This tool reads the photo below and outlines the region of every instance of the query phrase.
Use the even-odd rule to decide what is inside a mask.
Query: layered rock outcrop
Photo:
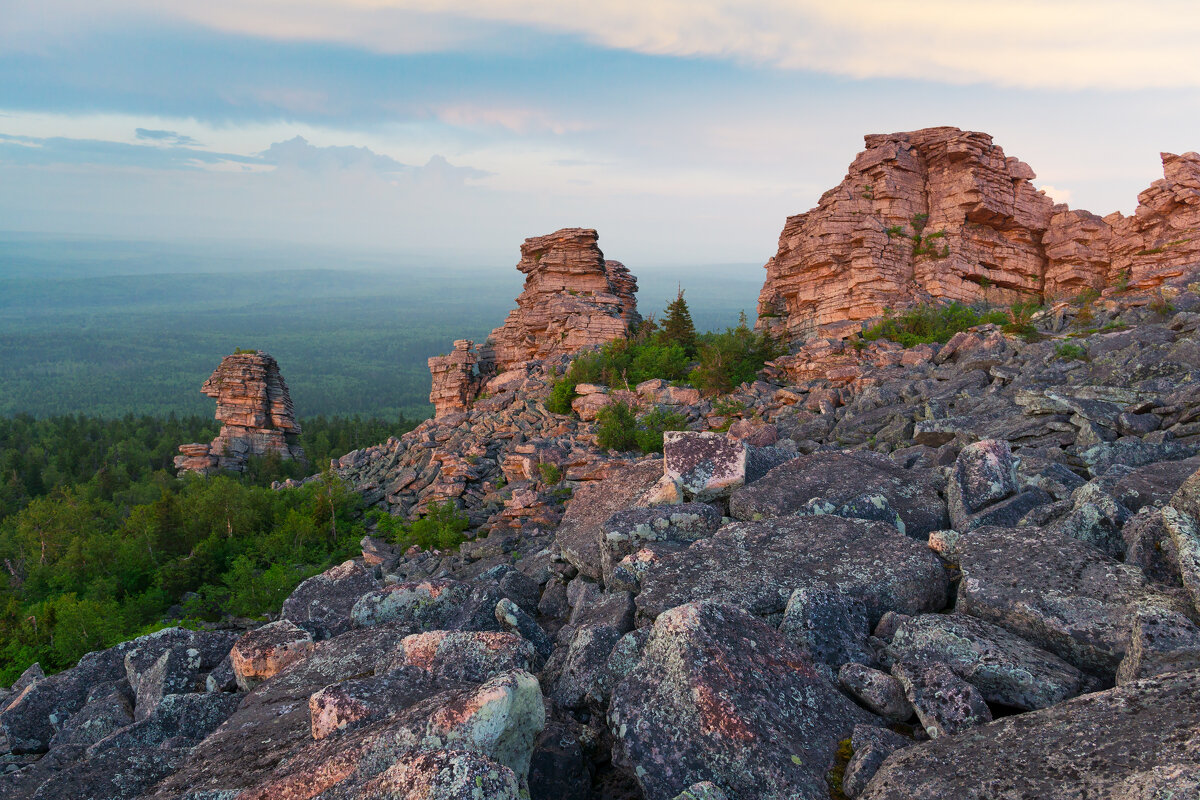
[[[253,352],[239,352],[225,357],[201,388],[202,393],[217,400],[216,419],[224,424],[216,438],[209,444],[198,443],[182,445],[174,464],[179,473],[192,472],[208,475],[224,470],[241,471],[250,457],[274,454],[285,460],[307,460],[298,439],[302,429],[296,419],[288,388],[273,357],[260,350]]]
[[[432,381],[431,400],[437,417],[465,410],[488,380],[519,369],[529,362],[558,357],[629,335],[641,322],[636,305],[637,280],[621,262],[606,260],[597,243],[599,237],[594,229],[567,228],[542,236],[525,239],[517,269],[527,276],[516,307],[474,355],[470,342],[456,341],[454,353],[429,359]]]
[[[856,157],[842,183],[822,196],[816,209],[788,218],[780,238],[778,252],[766,265],[767,276],[759,301],[757,327],[796,343],[818,335],[845,338],[888,309],[937,300],[1006,304],[1023,300],[1055,299],[1115,284],[1135,290],[1150,290],[1200,265],[1200,154],[1163,154],[1164,176],[1139,196],[1139,207],[1131,218],[1115,214],[1103,217],[1057,204],[1033,186],[1034,171],[1021,160],[1006,156],[987,134],[942,127],[865,137],[866,149]]]

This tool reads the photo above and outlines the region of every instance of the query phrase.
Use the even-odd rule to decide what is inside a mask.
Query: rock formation
[[[527,363],[575,353],[584,348],[627,336],[641,323],[636,304],[637,280],[622,263],[604,259],[595,229],[566,228],[544,236],[528,238],[523,242],[517,269],[526,275],[523,292],[516,298],[517,306],[473,356],[464,340],[456,342],[453,354],[429,359],[433,383],[430,399],[438,417],[464,410],[490,376],[517,370]]]
[[[224,425],[212,443],[185,444],[180,447],[181,455],[175,458],[175,467],[181,474],[189,471],[209,475],[223,470],[242,471],[249,457],[276,454],[284,460],[307,460],[297,438],[302,430],[296,420],[290,394],[274,358],[262,350],[254,352],[240,352],[227,356],[203,385],[202,393],[217,400],[216,419]]]
[[[1200,263],[1200,156],[1194,153],[1178,156],[1163,153],[1165,177],[1139,196],[1140,205],[1132,218],[1114,214],[1104,218],[1056,204],[1029,182],[1036,176],[1027,164],[1006,155],[987,134],[945,127],[865,137],[866,149],[856,157],[841,184],[823,195],[816,208],[787,219],[759,300],[757,327],[796,343],[815,336],[849,337],[887,309],[936,300],[1006,304],[1022,300],[1056,299],[1116,283],[1138,290],[1153,289]]]

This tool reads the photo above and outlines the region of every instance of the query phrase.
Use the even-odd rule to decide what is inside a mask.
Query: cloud
[[[139,127],[135,129],[135,135],[137,139],[150,141],[175,146],[190,146],[199,145],[200,143],[191,137],[173,131],[163,130],[152,130]]]
[[[278,40],[332,42],[385,53],[471,51],[511,40],[505,27],[570,35],[609,48],[663,56],[724,59],[777,68],[808,70],[853,78],[918,79],[951,84],[987,83],[1030,88],[1167,88],[1200,86],[1200,19],[1191,0],[1160,0],[1132,12],[1123,0],[1014,0],[1001,4],[946,0],[926,0],[918,8],[891,0],[754,0],[600,0],[570,4],[555,0],[295,0],[211,0],[205,3],[163,4],[157,0],[115,0],[104,5],[106,15],[117,9],[145,17],[166,17],[225,32]],[[44,0],[76,15],[91,5],[80,0]]]
[[[532,133],[549,133],[560,135],[587,130],[589,126],[581,122],[559,120],[549,113],[538,109],[520,108],[484,107],[465,105],[455,105],[441,108],[435,111],[436,118],[443,123],[457,127],[470,128],[499,128],[515,134],[524,135]]]
[[[1044,193],[1050,197],[1057,203],[1069,203],[1071,199],[1072,193],[1069,189],[1065,189],[1049,185],[1044,185],[1039,187]]]

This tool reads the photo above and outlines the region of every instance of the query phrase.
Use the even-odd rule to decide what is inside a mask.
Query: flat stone
[[[769,471],[763,478],[734,492],[730,499],[730,513],[734,518],[747,521],[791,515],[803,511],[811,501],[825,502],[835,509],[868,495],[882,496],[904,524],[904,533],[914,537],[924,537],[931,531],[946,527],[948,521],[945,504],[939,494],[939,482],[931,470],[919,468],[905,469],[890,459],[877,453],[855,452],[824,452],[798,457]]]
[[[520,777],[511,769],[480,754],[455,750],[427,750],[402,754],[386,771],[357,788],[354,795],[355,800],[396,800],[400,798],[423,798],[453,800],[473,798],[486,798],[490,800],[522,800],[528,795],[522,792]]]
[[[750,448],[745,442],[721,433],[682,431],[669,431],[664,434],[664,474],[679,481],[687,497],[702,502],[728,496],[732,491],[748,482],[747,473]]]
[[[1080,693],[1086,686],[1085,676],[1072,665],[996,625],[964,614],[933,614],[914,617],[900,625],[889,645],[889,652],[896,661],[918,662],[933,661],[944,663],[962,678],[977,688],[988,702],[1029,710],[1047,707]]]
[[[960,538],[956,546],[962,576],[955,610],[992,622],[1083,670],[1111,682],[1127,644],[1134,606],[1143,602],[1159,603],[1174,610],[1182,610],[1180,601],[1157,592],[1139,569],[1117,562],[1087,544],[1045,529],[984,527]]]
[[[711,781],[734,797],[777,799],[827,796],[826,775],[833,764],[839,741],[848,737],[856,724],[871,724],[873,717],[840,694],[814,667],[807,654],[789,644],[777,631],[736,607],[708,602],[679,606],[660,616],[642,649],[640,660],[614,689],[607,719],[614,739],[614,761],[633,772],[647,800],[670,800],[699,781]]]
[[[741,607],[759,616],[781,614],[795,589],[833,587],[862,601],[872,624],[888,610],[909,613],[938,610],[945,605],[948,579],[944,566],[928,548],[887,524],[829,516],[812,516],[729,524],[713,535],[681,550],[662,552],[640,578],[641,591],[636,600],[639,618],[648,622],[675,605],[711,599]]]
[[[532,644],[518,634],[502,632],[432,631],[405,637],[391,653],[380,661],[379,672],[389,672],[401,666],[413,666],[424,670],[438,678],[473,683],[482,683],[496,675],[516,670],[534,671],[541,666],[541,660]]]
[[[1157,676],[1106,691],[1083,695],[1046,709],[1013,716],[899,751],[888,757],[859,800],[910,800],[917,798],[985,798],[1000,800],[1091,800],[1096,797],[1129,800],[1171,796],[1168,789],[1188,786],[1200,764],[1200,734],[1194,722],[1200,717],[1200,671]],[[1164,793],[1154,794],[1155,785]]]

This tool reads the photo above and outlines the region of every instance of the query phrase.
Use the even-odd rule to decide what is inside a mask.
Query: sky
[[[424,253],[512,268],[521,239],[568,226],[597,227],[606,256],[638,264],[761,263],[774,253],[785,217],[808,209],[842,177],[866,135],[946,124],[985,132],[1039,173],[1035,183],[1058,201],[1102,214],[1133,211],[1137,193],[1162,176],[1159,152],[1200,150],[1200,8],[1191,0],[1138,4],[1100,0],[924,0],[920,5],[884,0],[301,0],[0,0],[0,231],[173,240],[253,240]]]

